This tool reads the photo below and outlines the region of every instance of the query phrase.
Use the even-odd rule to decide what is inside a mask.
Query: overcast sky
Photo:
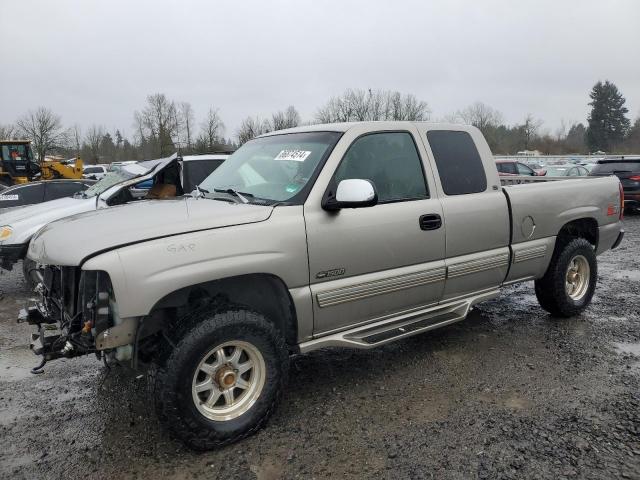
[[[293,104],[305,119],[311,119],[319,105],[348,88],[394,89],[427,101],[436,120],[479,99],[501,111],[508,123],[521,122],[528,112],[545,121],[544,126],[553,132],[563,118],[567,123],[586,120],[589,90],[598,79],[610,79],[625,94],[631,118],[640,115],[640,4],[637,0],[427,1],[348,1],[258,1],[180,1],[0,0],[0,123],[10,123],[26,111],[44,105],[62,116],[65,126],[99,124],[131,134],[134,110],[143,108],[146,94],[162,92],[172,99],[191,102],[199,122],[211,105],[219,109],[228,136],[234,136],[241,119],[249,115],[265,115]]]

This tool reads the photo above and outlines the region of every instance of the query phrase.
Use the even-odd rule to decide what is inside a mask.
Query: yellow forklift
[[[26,183],[36,180],[47,180],[61,178],[77,179],[82,178],[83,170],[83,162],[78,157],[73,165],[61,161],[43,160],[39,163],[34,160],[30,142],[26,140],[0,140],[0,185],[7,186]]]

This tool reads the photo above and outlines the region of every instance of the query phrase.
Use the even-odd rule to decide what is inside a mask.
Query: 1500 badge
[[[316,278],[319,279],[330,277],[339,276],[343,275],[345,273],[345,269],[343,268],[337,268],[339,269],[335,269],[324,271],[319,272],[316,274]]]

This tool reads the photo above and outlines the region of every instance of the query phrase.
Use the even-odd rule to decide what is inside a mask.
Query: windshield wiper
[[[245,204],[249,203],[249,199],[245,197],[248,197],[253,198],[254,196],[253,195],[249,193],[239,192],[231,188],[224,189],[220,189],[214,188],[214,191],[220,193],[225,193],[229,194],[238,198]]]
[[[201,187],[199,185],[195,185],[195,189],[197,196],[196,198],[204,197],[206,193],[210,193],[209,191],[203,188],[199,188]]]

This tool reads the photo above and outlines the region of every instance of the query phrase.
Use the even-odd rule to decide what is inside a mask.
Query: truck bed
[[[503,189],[510,205],[512,224],[512,245],[556,235],[564,225],[573,220],[586,217],[593,219],[601,230],[609,225],[617,225],[620,215],[619,180],[613,176],[608,177],[579,177],[575,178],[559,177],[510,177],[504,182],[502,176]],[[526,226],[532,222],[534,226],[532,233]],[[522,183],[513,183],[521,179]]]

